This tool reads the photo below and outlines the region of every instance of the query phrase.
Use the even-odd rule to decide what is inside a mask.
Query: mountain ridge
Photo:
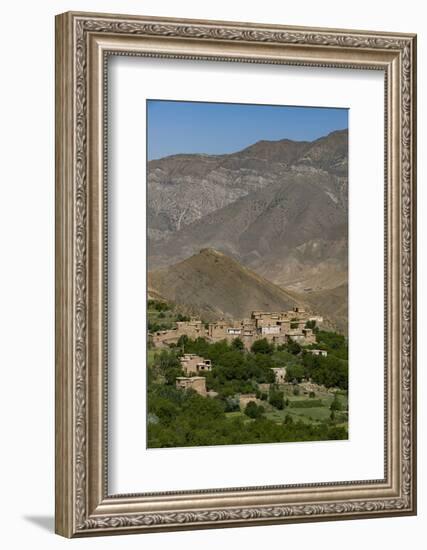
[[[155,240],[163,238],[211,212],[221,208],[243,196],[263,188],[272,182],[280,180],[292,169],[303,172],[313,170],[313,158],[315,165],[314,169],[325,171],[331,170],[335,178],[343,176],[336,170],[348,145],[347,130],[333,132],[312,142],[294,142],[288,139],[273,141],[261,140],[237,152],[224,155],[188,154],[174,155],[150,161],[147,168],[148,180],[148,189],[149,237]],[[163,222],[158,223],[159,216]]]
[[[221,153],[217,154],[209,153],[176,153],[149,160],[148,163],[155,163],[160,161],[178,159],[187,159],[199,157],[204,158],[209,158],[213,160],[223,159],[234,156],[244,156],[243,153],[256,150],[262,145],[271,145],[288,144],[292,146],[294,144],[307,148],[323,140],[342,135],[348,135],[348,129],[340,129],[338,130],[334,130],[311,141],[303,140],[295,140],[288,138],[282,138],[275,140],[270,140],[262,139],[255,142],[254,143],[230,153]]]

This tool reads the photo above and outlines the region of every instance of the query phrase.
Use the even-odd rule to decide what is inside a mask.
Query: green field
[[[284,392],[285,396],[289,403],[283,410],[278,410],[272,407],[267,408],[272,409],[265,412],[266,417],[276,422],[283,422],[288,414],[294,420],[300,420],[307,424],[316,424],[329,420],[331,413],[330,407],[335,395],[329,394],[323,394],[312,399],[309,398],[305,395],[294,396],[288,385],[284,385],[280,387]],[[342,406],[342,410],[336,413],[337,420],[344,423],[347,418],[346,412],[348,405],[348,399],[345,392],[337,392]],[[302,403],[307,404],[307,407],[297,407],[292,405],[295,403]],[[312,401],[313,407],[309,406]],[[320,399],[321,405],[319,403]]]

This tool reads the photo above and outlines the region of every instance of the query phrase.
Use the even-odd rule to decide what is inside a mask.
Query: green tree
[[[272,366],[277,367],[286,367],[290,364],[297,364],[300,359],[288,352],[286,346],[282,346],[278,347],[276,351],[271,355]]]
[[[164,375],[165,377],[166,384],[171,385],[175,385],[176,379],[178,377],[183,376],[183,372],[181,369],[177,368],[171,368],[166,371]]]
[[[257,405],[254,401],[250,401],[246,406],[244,412],[247,416],[253,419],[260,418],[265,411],[264,407],[260,406]]]
[[[290,365],[286,367],[286,378],[288,382],[291,382],[296,381],[298,384],[304,378],[305,372],[304,366],[301,364],[293,364],[295,365]]]
[[[274,344],[268,342],[267,338],[262,338],[264,339],[257,340],[252,344],[251,351],[256,354],[260,354],[269,355],[273,353],[274,349]]]
[[[305,369],[306,377],[311,378],[316,384],[324,385],[329,388],[336,387],[346,390],[348,389],[348,361],[330,353],[327,357],[314,356],[308,353],[303,353],[302,359]]]
[[[233,350],[244,351],[244,345],[243,341],[239,338],[235,338],[232,342],[231,346]]]
[[[287,349],[290,353],[294,355],[298,355],[300,354],[302,349],[300,345],[295,341],[291,338],[289,338],[289,340],[286,345]]]
[[[320,330],[316,332],[316,338],[318,343],[318,347],[326,350],[330,353],[341,359],[348,360],[348,345],[345,337],[341,334],[335,332]]]
[[[173,352],[165,350],[162,350],[160,354],[156,354],[155,359],[155,363],[159,366],[161,371],[164,372],[169,369],[176,368],[180,368],[180,362],[176,354]]]
[[[274,390],[270,392],[269,399],[269,403],[274,407],[280,410],[283,410],[285,405],[284,400],[284,393],[281,391]]]

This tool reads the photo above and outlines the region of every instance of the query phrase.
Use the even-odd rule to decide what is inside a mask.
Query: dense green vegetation
[[[202,397],[192,390],[182,391],[167,385],[154,385],[149,390],[150,413],[148,421],[148,447],[173,447],[254,443],[282,442],[287,441],[308,441],[342,439],[348,438],[346,429],[331,422],[323,422],[316,425],[308,425],[302,421],[295,421],[289,416],[288,420],[278,423],[265,417],[262,413],[254,418],[245,415],[247,420],[241,415],[228,418],[221,400]]]
[[[347,393],[348,381],[347,342],[340,334],[317,330],[318,344],[312,347],[328,350],[328,357],[314,356],[294,342],[278,347],[264,339],[256,341],[250,351],[246,351],[241,340],[237,338],[231,343],[223,341],[212,344],[201,338],[194,340],[182,336],[177,344],[169,349],[149,351],[148,374],[148,447],[165,447],[255,443],[341,439],[347,439]],[[212,361],[212,372],[205,372],[207,391],[216,392],[205,398],[192,390],[175,389],[176,376],[183,376],[179,358],[184,353],[194,353]],[[287,384],[276,385],[272,367],[286,367]],[[303,391],[302,382],[309,379],[324,387],[323,393]],[[238,394],[256,394],[257,402],[249,402],[241,411]]]
[[[257,405],[255,402],[251,401],[246,405],[244,413],[251,418],[255,419],[257,418],[261,418],[262,416],[265,412],[265,408],[261,405]]]

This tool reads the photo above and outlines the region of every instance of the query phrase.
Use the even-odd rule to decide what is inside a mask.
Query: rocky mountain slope
[[[347,258],[347,240],[346,211],[331,200],[321,187],[322,176],[291,174],[283,181],[272,183],[265,188],[240,199],[210,214],[177,232],[169,238],[150,245],[150,265],[159,267],[174,263],[205,247],[212,247],[224,252],[277,284],[299,290],[309,287],[315,289],[329,287],[344,282],[340,279],[346,274]]]
[[[317,172],[329,174],[329,178],[331,199],[341,202],[346,192],[347,160],[347,130],[330,133],[327,137],[311,142],[296,142],[288,140],[258,142],[241,151],[227,155],[203,155],[197,154],[183,155],[175,155],[148,162],[148,200],[149,234],[151,239],[155,240],[167,238],[171,234],[215,211],[253,192],[264,188],[274,182],[282,182],[292,171],[304,174]]]
[[[323,315],[325,321],[325,325],[335,329],[346,335],[348,334],[348,284],[344,283],[335,288],[327,289],[321,291],[315,292],[304,293],[304,300],[308,305],[309,309],[319,312]]]
[[[180,306],[185,306],[189,312],[200,315],[206,320],[213,320],[222,318],[241,319],[249,316],[253,310],[288,310],[297,305],[304,305],[291,294],[273,284],[252,271],[242,266],[231,258],[213,249],[204,249],[189,258],[172,266],[149,273],[148,284],[150,296],[161,297]]]
[[[261,141],[236,154],[219,156],[197,155],[180,155],[150,162],[149,167],[148,199],[149,217],[149,257],[150,269],[164,267],[190,256],[202,248],[211,247],[224,252],[277,284],[300,291],[332,288],[346,282],[347,270],[347,196],[348,192],[347,171],[347,131],[337,131],[312,143],[283,140],[276,142]]]

